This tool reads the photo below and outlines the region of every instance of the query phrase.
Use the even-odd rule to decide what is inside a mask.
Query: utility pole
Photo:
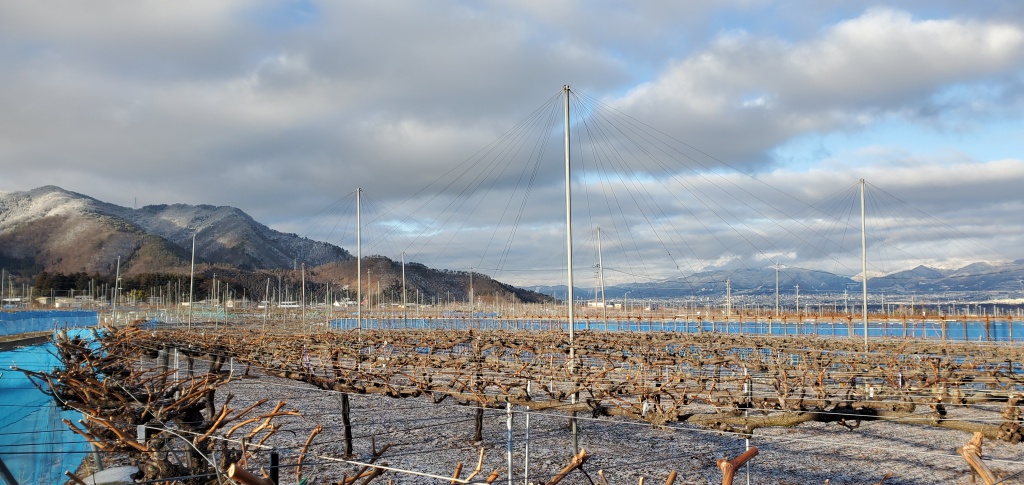
[[[302,283],[301,296],[302,300],[301,307],[301,316],[302,320],[301,325],[304,329],[306,322],[306,300],[305,273],[304,269],[305,267],[304,261],[301,266],[301,285]]]
[[[265,331],[269,311],[270,303],[269,293],[271,278],[267,278],[265,293],[264,309],[263,326],[263,330]]]
[[[799,284],[795,285],[795,299],[796,313],[799,323],[800,314],[801,316],[801,311],[799,299]]]
[[[192,245],[191,267],[190,274],[189,299],[188,328],[190,331],[192,327],[193,310],[194,302],[193,298],[194,288],[195,254],[195,246],[196,234],[193,232]]]
[[[731,279],[727,279],[726,284],[726,329],[728,329],[729,318],[731,315]]]
[[[775,317],[778,318],[779,316],[780,306],[779,283],[779,264],[777,259],[775,266]]]
[[[114,294],[112,312],[113,319],[113,323],[116,327],[117,321],[117,305],[118,295],[120,287],[120,278],[119,274],[120,262],[120,256],[118,256],[116,269]]]

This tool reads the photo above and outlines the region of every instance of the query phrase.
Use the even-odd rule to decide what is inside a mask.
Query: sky
[[[180,203],[235,206],[272,228],[338,244],[355,252],[353,194],[361,187],[365,252],[456,270],[473,269],[519,285],[557,283],[566,268],[564,189],[560,109],[562,85],[572,85],[573,143],[574,267],[591,279],[600,258],[609,282],[662,279],[714,268],[762,268],[776,263],[852,275],[860,273],[859,180],[865,178],[872,274],[925,264],[939,267],[1024,258],[1024,47],[1024,5],[1019,2],[900,1],[873,4],[857,1],[518,1],[428,2],[223,0],[0,2],[0,191],[22,191],[50,184],[123,206]],[[639,133],[596,130],[629,125]],[[651,152],[637,138],[661,145]]]

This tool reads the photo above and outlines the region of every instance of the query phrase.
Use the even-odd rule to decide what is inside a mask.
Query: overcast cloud
[[[595,262],[595,228],[601,225],[605,264],[611,281],[669,277],[710,267],[759,267],[775,260],[852,275],[859,272],[859,220],[850,212],[858,178],[867,179],[874,202],[874,273],[923,264],[954,266],[968,261],[1024,258],[1021,186],[1024,176],[1024,9],[1015,2],[894,2],[865,8],[861,2],[767,2],[744,0],[709,2],[483,2],[147,1],[0,1],[0,191],[24,190],[51,184],[124,206],[181,202],[237,206],[272,227],[353,248],[351,194],[362,186],[372,211],[366,251],[457,270],[473,268],[522,285],[557,283],[565,266],[560,117],[547,131],[550,147],[533,158],[534,138],[500,141],[570,83],[580,96],[578,175],[575,183],[577,266],[585,272]],[[600,112],[641,123],[681,151],[658,156],[614,136],[593,138]],[[600,157],[602,147],[622,150],[621,161]],[[519,150],[515,157],[487,153],[498,146]]]

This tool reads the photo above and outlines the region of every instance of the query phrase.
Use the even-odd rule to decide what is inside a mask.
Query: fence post
[[[353,456],[352,429],[350,414],[351,412],[350,408],[349,395],[346,393],[342,393],[342,417],[344,437],[344,453],[346,457]]]
[[[530,440],[530,409],[527,405],[525,415],[525,427],[526,427],[524,439],[525,444],[524,459],[524,485],[529,485],[529,462]],[[526,392],[528,398],[531,390],[531,381],[527,380]]]
[[[513,419],[512,406],[511,402],[506,402],[507,432],[507,452],[508,474],[508,485],[512,485],[513,479]]]
[[[95,466],[97,471],[101,471],[105,468],[103,468],[102,460],[101,456],[97,447],[93,446],[92,449],[92,454]]]
[[[167,377],[167,373],[169,366],[169,361],[170,355],[169,350],[165,347],[158,350],[158,363],[161,374],[162,372],[161,382],[161,386],[164,387],[166,386]]]
[[[482,430],[483,426],[484,410],[481,403],[478,402],[475,409],[474,432],[473,442],[478,442],[482,441]]]
[[[273,449],[270,454],[270,471],[269,469],[270,480],[275,484],[279,484],[279,454],[277,450]]]

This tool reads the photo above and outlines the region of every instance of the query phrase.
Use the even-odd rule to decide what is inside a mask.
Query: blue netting
[[[9,366],[38,371],[49,371],[61,364],[56,356],[54,343],[24,347],[0,353],[0,361],[5,369],[0,374],[0,456],[19,484],[64,483],[64,470],[75,470],[90,450],[88,444],[60,421],[65,418],[74,422],[82,417],[78,412],[64,411],[57,407],[52,398],[42,393],[20,372],[10,370]]]
[[[0,335],[9,335],[23,333],[45,331],[51,331],[57,328],[71,328],[98,325],[98,315],[96,311],[71,310],[62,311],[58,310],[44,310],[42,311],[0,312]]]

